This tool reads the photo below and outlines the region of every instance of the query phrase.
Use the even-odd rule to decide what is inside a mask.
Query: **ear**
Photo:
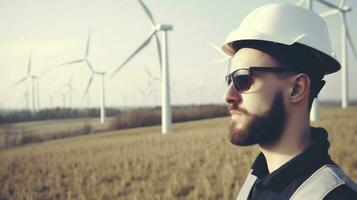
[[[290,92],[289,101],[292,103],[296,103],[300,102],[305,99],[308,99],[309,94],[310,90],[310,79],[308,75],[304,74],[298,74],[292,78],[290,84],[290,89],[289,87]]]

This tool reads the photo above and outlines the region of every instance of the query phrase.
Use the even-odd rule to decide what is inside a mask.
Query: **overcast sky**
[[[93,30],[90,43],[89,58],[95,70],[111,74],[114,70],[150,34],[152,27],[138,2],[134,0],[64,0],[60,1],[48,0],[1,0],[0,5],[0,58],[0,108],[25,108],[24,94],[29,84],[24,84],[11,88],[13,83],[26,76],[29,57],[32,50],[32,74],[36,75],[56,64],[84,58],[86,43],[89,29]],[[223,93],[225,88],[223,83],[226,63],[217,64],[212,61],[223,57],[220,53],[208,45],[208,41],[220,45],[224,41],[228,33],[239,25],[244,16],[253,9],[268,2],[283,2],[296,3],[296,0],[285,1],[241,0],[194,0],[146,0],[145,2],[152,12],[157,23],[165,23],[174,25],[174,30],[169,33],[169,63],[172,92],[171,97],[173,104],[208,103],[223,103]],[[148,83],[150,79],[144,70],[145,65],[156,78],[160,76],[159,64],[155,42],[153,41],[112,79],[106,78],[106,91],[107,105],[111,106],[132,105],[151,105],[160,103],[160,82],[154,82],[153,87],[158,92],[142,95],[142,91],[148,91]],[[47,94],[58,97],[53,101],[53,106],[62,106],[61,94],[66,93],[65,83],[73,76],[72,84],[76,92],[73,96],[73,106],[80,107],[86,104],[80,101],[91,73],[88,67],[84,63],[65,66],[53,71],[40,78],[40,107],[46,107],[51,104]],[[326,77],[327,83],[320,96],[322,100],[340,100],[340,72]],[[327,19],[334,50],[339,58],[340,53],[340,19],[337,15]],[[357,59],[353,57],[349,48],[349,71],[350,99],[357,100],[357,80],[353,75],[357,74]],[[100,78],[96,76],[90,90],[91,106],[97,106],[100,101]],[[357,12],[353,10],[347,16],[348,24],[355,43],[357,46]],[[327,9],[315,2],[314,8],[318,13]],[[357,1],[347,1],[352,8],[357,10]],[[200,92],[199,85],[200,75],[203,85]],[[338,1],[329,1],[334,3]]]

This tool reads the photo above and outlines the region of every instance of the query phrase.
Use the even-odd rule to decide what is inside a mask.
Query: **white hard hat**
[[[292,45],[297,43],[310,48],[316,52],[318,57],[322,61],[320,71],[324,74],[334,73],[340,69],[340,64],[333,56],[331,49],[331,45],[327,26],[323,18],[314,12],[291,4],[283,3],[276,3],[264,5],[254,10],[245,17],[238,28],[230,32],[225,42],[222,47],[222,50],[229,55],[233,56],[237,52],[237,47],[233,43],[240,41],[260,41],[278,43],[285,45]]]

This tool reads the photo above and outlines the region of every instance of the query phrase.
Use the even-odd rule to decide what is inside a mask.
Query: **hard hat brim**
[[[309,49],[317,56],[320,63],[314,67],[319,67],[319,71],[325,75],[328,74],[334,73],[340,70],[341,66],[339,62],[333,57],[325,53],[311,47],[310,47],[295,41],[297,40],[291,41],[284,41],[284,43],[280,43],[274,42],[277,40],[273,38],[270,38],[272,39],[266,38],[262,39],[254,39],[238,40],[231,42],[226,42],[226,43],[222,45],[221,49],[228,55],[232,56],[240,49],[245,47],[243,42],[241,41],[249,41],[264,42],[268,42],[280,44],[284,45],[293,46],[294,44],[298,44],[304,46],[308,49]]]

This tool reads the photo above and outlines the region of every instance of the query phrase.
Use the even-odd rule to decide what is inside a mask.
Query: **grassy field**
[[[0,124],[0,148],[6,146],[5,135],[13,135],[12,139],[15,139],[19,141],[25,136],[37,137],[47,140],[51,140],[56,137],[56,136],[60,138],[69,137],[72,135],[82,135],[83,129],[87,128],[89,132],[101,132],[108,129],[110,123],[113,119],[112,117],[108,117],[103,125],[100,123],[98,118],[84,118],[76,119],[54,120],[37,121],[29,122],[25,122],[5,124]],[[17,142],[13,141],[12,144]]]
[[[251,164],[258,152],[257,147],[238,148],[230,144],[227,138],[227,131],[228,117],[175,124],[173,134],[161,136],[159,126],[110,132],[64,139],[0,150],[0,199],[128,199],[223,199],[234,199],[248,171]],[[357,153],[354,146],[357,142],[357,107],[353,107],[346,110],[335,108],[322,108],[322,120],[312,125],[325,127],[329,132],[329,138],[332,144],[330,150],[332,157],[353,180],[357,181]],[[54,124],[65,124],[64,120]],[[37,123],[39,131],[41,126]],[[42,125],[47,126],[47,122]]]

